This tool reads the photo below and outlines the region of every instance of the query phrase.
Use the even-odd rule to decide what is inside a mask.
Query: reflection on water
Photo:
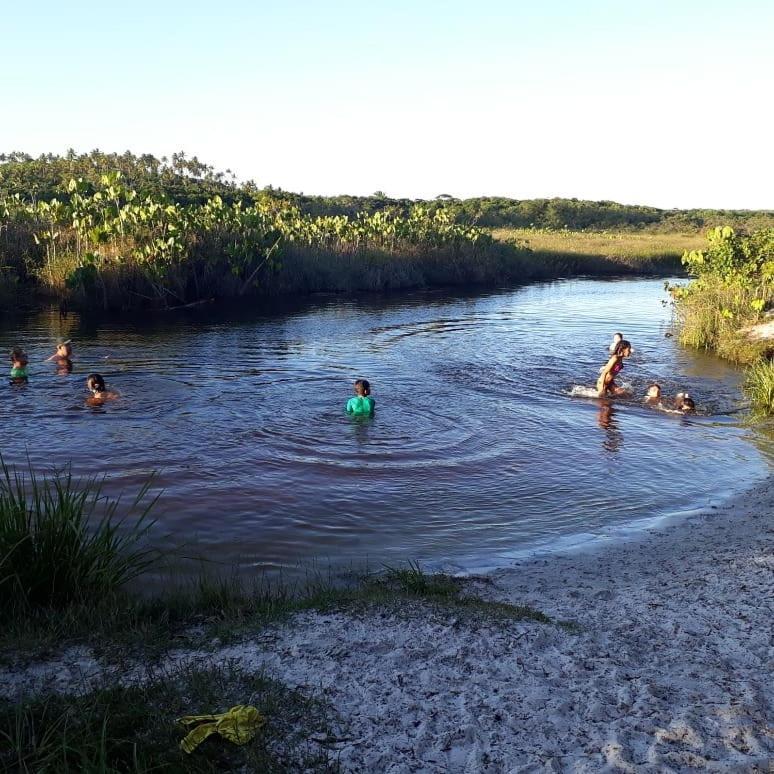
[[[725,494],[764,472],[767,463],[739,419],[738,372],[714,358],[681,349],[667,334],[669,321],[662,280],[574,280],[474,296],[422,293],[396,298],[341,299],[334,296],[251,309],[219,309],[102,323],[54,312],[4,322],[1,347],[23,344],[31,358],[29,385],[4,387],[0,410],[6,429],[1,447],[6,461],[44,467],[72,462],[76,474],[108,474],[110,491],[133,491],[156,469],[163,494],[153,539],[164,549],[185,545],[184,554],[263,568],[290,567],[307,560],[394,562],[409,558],[463,568],[495,563],[533,545],[553,545],[573,534],[596,533],[646,517],[706,503],[711,493]],[[613,331],[621,329],[636,348],[624,371],[634,397],[622,401],[570,396],[572,385],[593,386]],[[642,406],[641,397],[651,381],[662,383],[666,396],[688,388],[706,416],[676,417]],[[342,410],[357,377],[370,379],[377,407],[374,419],[351,419]],[[122,398],[99,407],[86,407],[85,377],[96,370]],[[72,369],[45,361],[57,336],[74,339]],[[627,482],[627,498],[619,498],[609,483],[619,477]],[[670,461],[679,459],[683,476],[675,482]]]
[[[614,453],[618,451],[623,442],[623,436],[619,429],[615,417],[615,409],[612,400],[605,399],[601,399],[598,417],[598,424],[604,431],[603,448],[607,451]]]

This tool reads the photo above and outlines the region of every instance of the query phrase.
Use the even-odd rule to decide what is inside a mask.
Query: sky
[[[774,4],[768,0],[648,0],[569,0],[389,1],[265,2],[261,0],[135,0],[118,4],[102,1],[4,0],[0,65],[0,152],[64,153],[68,148],[167,155],[182,150],[222,170],[232,169],[239,179],[309,194],[369,194],[379,190],[395,197],[430,198],[438,196],[572,197],[674,208],[692,207],[774,209],[774,44]]]

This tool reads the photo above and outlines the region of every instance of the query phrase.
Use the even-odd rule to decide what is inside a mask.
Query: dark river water
[[[715,502],[766,473],[767,445],[743,420],[738,372],[717,359],[681,348],[668,334],[671,316],[662,279],[599,280],[577,279],[469,296],[439,292],[359,299],[326,297],[256,312],[215,310],[141,320],[92,323],[48,312],[3,321],[2,346],[24,345],[30,356],[30,383],[1,387],[2,453],[6,463],[49,469],[69,463],[77,475],[107,474],[107,491],[133,493],[152,471],[159,471],[155,489],[162,491],[151,536],[156,546],[219,565],[272,569],[324,564],[394,563],[409,559],[452,569],[484,569],[536,549],[549,549],[589,539],[611,539],[622,528]],[[612,333],[621,329],[636,348],[619,381],[630,383],[638,398],[608,403],[570,396],[573,385],[593,385]],[[669,395],[686,388],[694,395],[701,415],[687,418],[643,407],[639,398],[655,378]],[[355,377],[369,378],[378,410],[372,420],[352,420],[343,413]],[[85,407],[84,379],[89,371],[100,371],[122,398],[101,408]],[[58,376],[53,363],[44,363],[58,334],[74,338],[74,371]]]

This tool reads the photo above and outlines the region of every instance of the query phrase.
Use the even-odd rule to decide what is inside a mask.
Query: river
[[[377,566],[411,560],[459,571],[492,568],[524,553],[614,537],[657,518],[714,503],[765,474],[769,462],[765,444],[743,420],[738,371],[718,359],[680,347],[670,335],[671,311],[662,279],[572,279],[465,296],[444,291],[358,298],[323,296],[301,301],[271,303],[260,311],[217,308],[138,319],[96,322],[46,311],[2,321],[2,346],[24,345],[31,359],[29,384],[2,386],[3,456],[6,463],[49,470],[70,463],[77,476],[107,475],[106,492],[132,494],[156,470],[155,492],[161,492],[151,539],[183,567],[200,560],[215,566],[291,571],[307,566]],[[636,348],[619,381],[630,383],[638,399],[606,402],[569,396],[573,385],[593,385],[613,332],[620,329]],[[645,408],[639,400],[650,380],[660,381],[667,395],[689,388],[700,414],[686,418]],[[378,410],[372,420],[352,420],[343,411],[354,378],[369,378]],[[121,398],[98,409],[85,406],[85,375],[99,370]],[[58,334],[74,339],[74,371],[61,375],[47,358]]]

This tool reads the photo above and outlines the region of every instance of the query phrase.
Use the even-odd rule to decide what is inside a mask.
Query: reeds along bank
[[[492,249],[493,239],[481,229],[456,223],[445,210],[416,206],[405,216],[383,212],[366,214],[312,217],[283,202],[267,199],[226,203],[217,195],[203,204],[187,205],[149,196],[140,201],[136,191],[124,185],[119,172],[101,176],[99,187],[80,180],[70,180],[64,196],[31,203],[18,195],[5,198],[0,205],[0,250],[8,271],[20,282],[34,281],[48,289],[89,299],[105,307],[126,305],[133,295],[137,306],[146,303],[165,306],[215,295],[236,295],[248,292],[263,270],[279,265],[286,255],[302,253],[331,257],[382,255],[401,257],[443,255],[451,260],[463,254],[470,260]]]

